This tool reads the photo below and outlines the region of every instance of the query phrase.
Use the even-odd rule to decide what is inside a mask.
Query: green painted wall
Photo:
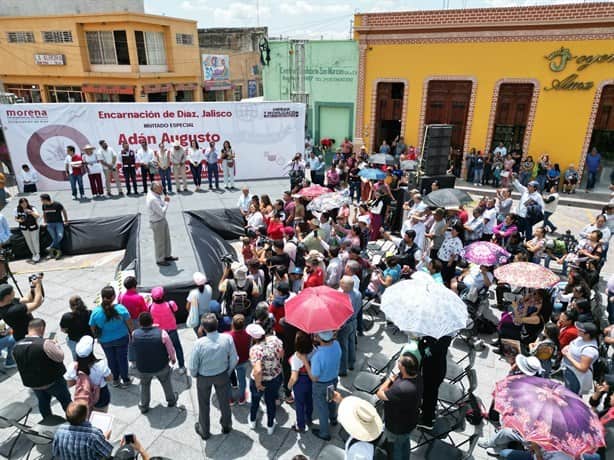
[[[333,137],[340,146],[344,136],[352,137],[355,115],[355,105],[357,90],[358,58],[358,43],[351,40],[323,40],[319,41],[305,41],[305,90],[308,94],[307,121],[307,130],[316,142],[321,138]],[[291,41],[270,41],[271,55],[270,65],[263,68],[264,99],[268,101],[291,100],[291,78],[294,59]]]

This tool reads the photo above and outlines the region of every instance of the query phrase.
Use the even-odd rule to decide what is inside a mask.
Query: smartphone
[[[327,385],[326,394],[327,402],[332,402],[334,398],[335,386],[333,385],[329,385],[328,387]]]
[[[512,302],[517,301],[522,297],[518,295],[510,292],[507,292],[503,294],[503,299],[508,302]]]
[[[126,445],[130,444],[134,444],[134,435],[132,434],[125,434],[124,437],[124,442]]]
[[[51,340],[54,340],[56,336],[56,332],[52,332],[50,333],[48,338]]]

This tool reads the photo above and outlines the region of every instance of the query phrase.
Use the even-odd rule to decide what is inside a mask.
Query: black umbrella
[[[457,208],[462,204],[466,204],[472,202],[473,200],[467,192],[461,190],[449,188],[451,189],[440,189],[432,192],[426,195],[423,201],[424,204],[430,207]]]

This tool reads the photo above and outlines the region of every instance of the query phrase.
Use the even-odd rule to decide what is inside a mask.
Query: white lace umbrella
[[[419,336],[430,336],[438,339],[444,336],[452,334],[466,327],[468,319],[466,304],[452,291],[441,284],[437,283],[428,275],[416,272],[412,279],[400,281],[385,290],[381,299],[381,308],[388,320],[392,321],[400,330],[407,331]]]

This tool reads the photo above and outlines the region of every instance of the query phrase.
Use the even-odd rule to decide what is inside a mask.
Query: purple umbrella
[[[594,412],[580,397],[555,381],[538,377],[513,375],[497,383],[493,393],[496,410],[501,414],[502,425],[514,429],[526,440],[537,444],[546,451],[560,451],[579,459],[583,453],[590,453],[605,445],[603,426]]]
[[[472,243],[463,249],[463,255],[466,260],[481,265],[492,266],[506,262],[510,256],[510,253],[496,244],[484,241],[480,241]]]

